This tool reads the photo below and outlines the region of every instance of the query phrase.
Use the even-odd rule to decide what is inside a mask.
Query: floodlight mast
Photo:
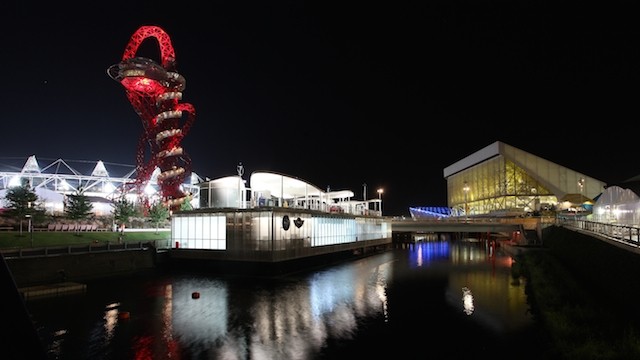
[[[195,108],[189,103],[180,103],[185,85],[185,79],[175,71],[176,64],[175,53],[168,34],[158,26],[142,26],[131,37],[125,49],[121,62],[108,68],[107,72],[110,77],[123,85],[128,99],[142,120],[143,132],[139,139],[136,160],[136,171],[137,177],[135,186],[138,195],[145,199],[144,189],[156,167],[161,169],[157,179],[163,201],[170,210],[179,210],[184,202],[188,202],[192,195],[184,192],[180,188],[185,178],[191,174],[191,159],[179,144],[189,131],[195,119]],[[142,42],[149,38],[155,38],[159,47],[161,59],[159,64],[150,59],[135,56]]]

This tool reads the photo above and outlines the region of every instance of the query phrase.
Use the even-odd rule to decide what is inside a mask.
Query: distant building
[[[448,206],[451,210],[451,216],[518,216],[550,209],[579,215],[581,211],[589,210],[594,203],[594,199],[603,192],[607,183],[562,166],[504,143],[497,141],[445,168],[443,174],[447,182]]]
[[[413,219],[421,218],[440,219],[447,218],[451,216],[451,208],[447,207],[436,207],[432,206],[430,207],[424,206],[426,207],[410,207],[409,211]]]
[[[38,197],[46,212],[52,215],[59,215],[64,213],[64,199],[66,195],[75,194],[81,189],[93,204],[93,213],[98,216],[109,215],[113,211],[112,201],[124,196],[135,204],[138,200],[138,194],[126,191],[127,185],[135,183],[135,167],[123,165],[115,166],[120,172],[116,177],[108,171],[103,161],[87,162],[79,163],[83,167],[91,166],[83,171],[70,166],[71,161],[59,159],[41,167],[36,157],[32,155],[20,166],[5,164],[0,165],[0,209],[5,206],[5,195],[8,188],[15,186],[19,186],[23,181],[27,181]],[[184,189],[193,193],[192,206],[197,207],[199,203],[197,183],[202,181],[197,174],[192,173],[188,183],[183,184]],[[159,172],[157,168],[145,188],[145,194],[151,199],[159,198],[159,188],[156,180]]]

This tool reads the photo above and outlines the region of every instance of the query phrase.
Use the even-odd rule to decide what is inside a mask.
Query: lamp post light
[[[28,231],[30,235],[30,240],[31,246],[33,249],[33,241],[32,222],[31,207],[31,203],[29,200],[28,204],[29,214],[28,214],[24,216],[28,218]]]
[[[32,219],[30,214],[25,215],[25,216],[28,220],[28,231],[30,235],[31,248],[32,246],[33,248],[33,241],[32,224]]]
[[[584,186],[585,180],[586,179],[582,178],[578,181],[578,185],[580,189],[581,201],[582,201],[583,190]]]
[[[469,221],[468,220],[468,193],[470,189],[470,188],[467,182],[465,180],[463,189],[464,193],[464,204],[465,222]]]
[[[240,162],[237,167],[238,181],[238,208],[244,208],[244,200],[242,188],[242,177],[244,173],[244,168],[242,164],[242,162]]]
[[[577,222],[578,214],[578,213],[580,209],[584,203],[583,196],[583,191],[585,179],[584,178],[580,178],[578,182],[578,185],[580,189],[580,197],[579,202],[580,202],[579,206],[576,207],[576,220]]]
[[[378,188],[380,189],[377,189],[378,196],[380,201],[379,203],[379,207],[380,215],[382,215],[382,195],[384,191],[382,188]]]

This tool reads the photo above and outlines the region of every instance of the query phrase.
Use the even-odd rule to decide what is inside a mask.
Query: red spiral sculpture
[[[191,160],[180,144],[195,120],[195,108],[189,103],[180,103],[185,85],[185,79],[175,71],[175,54],[169,37],[165,31],[155,26],[142,26],[132,36],[126,48],[121,62],[108,68],[107,72],[110,77],[123,85],[129,100],[142,121],[143,132],[139,140],[136,162],[136,184],[139,194],[143,194],[142,188],[149,180],[156,167],[161,170],[157,178],[164,204],[172,210],[180,209],[183,203],[190,200],[191,194],[184,193],[181,188],[185,178],[191,174]],[[151,37],[157,40],[160,49],[161,65],[150,59],[135,56],[139,47],[143,41]],[[145,160],[146,149],[150,151],[149,158]]]

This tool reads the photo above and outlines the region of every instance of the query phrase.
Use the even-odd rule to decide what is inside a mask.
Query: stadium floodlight
[[[9,183],[9,187],[12,187],[21,186],[21,177],[16,175],[17,176],[12,177]]]

